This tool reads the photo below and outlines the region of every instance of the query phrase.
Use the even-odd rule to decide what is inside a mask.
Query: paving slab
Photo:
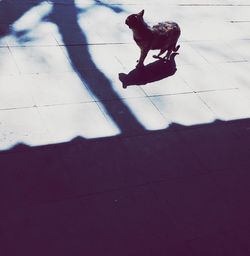
[[[16,63],[22,74],[34,74],[43,73],[62,72],[73,71],[72,67],[63,52],[60,48],[56,46],[48,47],[38,46],[40,47],[11,47],[10,50]],[[50,59],[50,61],[47,60]]]
[[[194,92],[200,92],[218,90],[232,90],[237,89],[239,85],[238,81],[235,81],[235,79],[231,79],[231,74],[223,73],[216,65],[204,64],[206,65],[201,65],[195,66],[191,65],[187,65],[179,67],[179,73],[180,77],[182,77],[189,87],[193,89]]]
[[[214,121],[215,117],[211,111],[200,99],[195,93],[191,94],[181,94],[177,95],[165,96],[152,97],[151,100],[162,114],[169,120],[173,123],[177,123],[182,125],[187,126],[195,125],[203,123],[209,123]]]
[[[249,255],[250,249],[248,241],[250,232],[249,212],[250,126],[250,82],[249,77],[250,5],[248,0],[169,0],[165,1],[103,0],[0,0],[0,197],[1,201],[0,226],[0,255],[102,255],[186,255]],[[170,20],[178,22],[182,31],[179,41],[180,51],[165,63],[151,57],[156,51],[149,52],[143,69],[134,69],[141,50],[134,43],[132,32],[125,24],[126,16],[145,10],[144,19],[151,26],[161,21]]]
[[[48,106],[68,104],[72,104],[88,102],[93,102],[94,99],[86,86],[82,82],[79,76],[76,72],[66,72],[64,73],[50,73],[29,75],[25,76],[20,76],[25,78],[26,85],[29,89],[36,106],[40,107],[44,106]]]
[[[10,51],[9,48],[5,47],[2,47],[1,49],[0,47],[1,65],[2,67],[0,73],[2,75],[14,75],[19,74],[19,70],[17,65],[13,57],[13,56]]]
[[[228,120],[241,119],[248,118],[250,113],[250,104],[249,99],[245,97],[245,95],[238,90],[226,90],[228,91],[223,91],[209,92],[199,93],[200,98],[202,99],[213,112],[216,116],[216,119],[223,120]]]
[[[6,110],[0,111],[1,121],[0,129],[1,131],[1,146],[2,150],[10,149],[18,141],[21,143],[33,145],[34,146],[38,144],[48,144],[49,135],[46,128],[43,123],[39,112],[37,108],[27,108],[8,109]]]

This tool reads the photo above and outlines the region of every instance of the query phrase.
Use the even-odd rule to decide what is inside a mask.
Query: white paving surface
[[[128,129],[133,123],[125,127],[117,121],[121,116],[119,106],[125,106],[126,110],[122,117],[129,122],[137,122],[146,130],[165,129],[172,123],[188,126],[213,122],[217,120],[232,120],[250,117],[250,5],[249,1],[224,0],[202,1],[139,1],[101,1],[105,3],[117,3],[121,5],[100,5],[91,0],[87,1],[78,0],[74,1],[27,1],[9,1],[5,6],[0,0],[0,32],[8,26],[9,30],[0,36],[0,149],[4,150],[21,143],[33,146],[68,141],[78,136],[86,138],[93,138],[119,135]],[[124,23],[126,16],[145,8],[145,19],[151,24],[164,20],[174,20],[180,23],[182,31],[179,54],[175,57],[177,70],[174,76],[142,86],[133,86],[123,89],[118,78],[119,71],[127,73],[134,69],[139,52],[133,41],[131,32]],[[78,7],[77,20],[72,19],[73,2]],[[13,17],[24,7],[25,11],[12,19],[6,10],[12,9]],[[152,51],[146,60],[146,64],[152,62]],[[113,109],[111,114],[109,109]]]

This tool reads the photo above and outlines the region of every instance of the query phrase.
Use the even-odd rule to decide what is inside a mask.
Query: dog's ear
[[[143,10],[137,14],[140,15],[142,18],[144,14],[144,10]]]

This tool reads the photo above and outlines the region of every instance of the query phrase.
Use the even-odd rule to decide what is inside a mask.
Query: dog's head
[[[143,16],[144,14],[144,10],[143,10],[137,14],[133,14],[127,17],[126,22],[125,20],[126,25],[128,25],[130,29],[136,28],[141,25],[144,24]]]

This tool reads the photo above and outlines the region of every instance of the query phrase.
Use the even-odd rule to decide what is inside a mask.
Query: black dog
[[[144,10],[143,10],[137,14],[133,14],[127,17],[126,22],[125,22],[133,32],[133,37],[135,41],[141,50],[140,59],[139,57],[138,63],[136,67],[142,67],[149,50],[161,49],[158,55],[155,55],[152,57],[162,59],[161,57],[160,56],[168,50],[167,54],[163,58],[164,59],[169,59],[172,51],[176,52],[179,48],[179,44],[177,47],[176,45],[181,32],[179,27],[177,23],[173,22],[163,22],[151,27],[146,24],[143,18]]]

